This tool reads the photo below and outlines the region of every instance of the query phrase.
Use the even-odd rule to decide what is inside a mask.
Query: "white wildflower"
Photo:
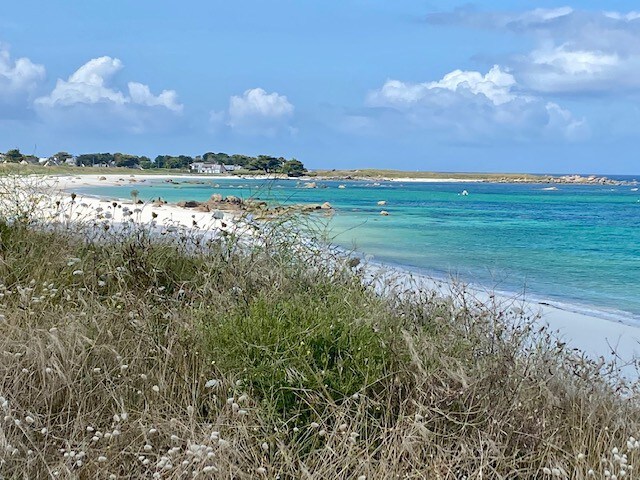
[[[72,273],[73,276],[80,276],[84,274],[83,270],[74,270]]]
[[[107,458],[104,456],[99,456],[97,459],[97,460],[99,463],[103,463],[107,461]]]
[[[158,391],[159,393],[160,389],[158,385],[153,385],[152,388],[153,391],[157,393]]]

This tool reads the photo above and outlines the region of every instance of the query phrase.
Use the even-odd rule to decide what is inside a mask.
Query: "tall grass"
[[[614,372],[568,349],[528,317],[466,301],[463,295],[444,298],[432,292],[381,296],[367,284],[361,272],[339,258],[328,261],[325,252],[297,246],[281,230],[289,223],[258,225],[251,243],[233,236],[192,234],[158,235],[151,227],[139,226],[125,230],[66,221],[42,224],[32,208],[21,208],[21,216],[5,208],[0,225],[0,476],[9,478],[266,478],[363,479],[410,478],[636,478],[640,413],[636,387],[617,378]],[[12,205],[6,188],[3,206]]]

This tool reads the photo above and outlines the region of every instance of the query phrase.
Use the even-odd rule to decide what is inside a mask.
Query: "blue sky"
[[[63,149],[75,153],[105,151],[144,154],[199,154],[210,151],[297,157],[313,168],[398,168],[408,170],[563,172],[640,174],[637,150],[640,133],[640,8],[630,1],[590,2],[498,1],[473,4],[448,1],[238,1],[234,2],[145,0],[123,1],[24,0],[4,5],[0,17],[0,152],[18,146],[23,152],[46,156]]]

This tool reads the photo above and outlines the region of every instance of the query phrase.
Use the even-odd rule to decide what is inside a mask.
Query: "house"
[[[242,169],[243,168],[241,165],[225,164],[223,166],[226,171],[229,172]]]
[[[189,165],[192,172],[203,174],[219,174],[226,173],[228,170],[225,165],[215,163],[195,162]]]

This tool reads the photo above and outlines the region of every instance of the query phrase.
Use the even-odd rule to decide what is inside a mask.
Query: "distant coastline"
[[[602,185],[636,185],[638,181],[618,180],[599,175],[582,175],[578,174],[556,175],[512,173],[481,173],[459,172],[435,172],[421,171],[411,172],[396,170],[362,169],[352,170],[312,170],[307,177],[312,178],[330,180],[373,180],[377,181],[430,182],[473,182],[496,183],[536,183],[559,184]]]

